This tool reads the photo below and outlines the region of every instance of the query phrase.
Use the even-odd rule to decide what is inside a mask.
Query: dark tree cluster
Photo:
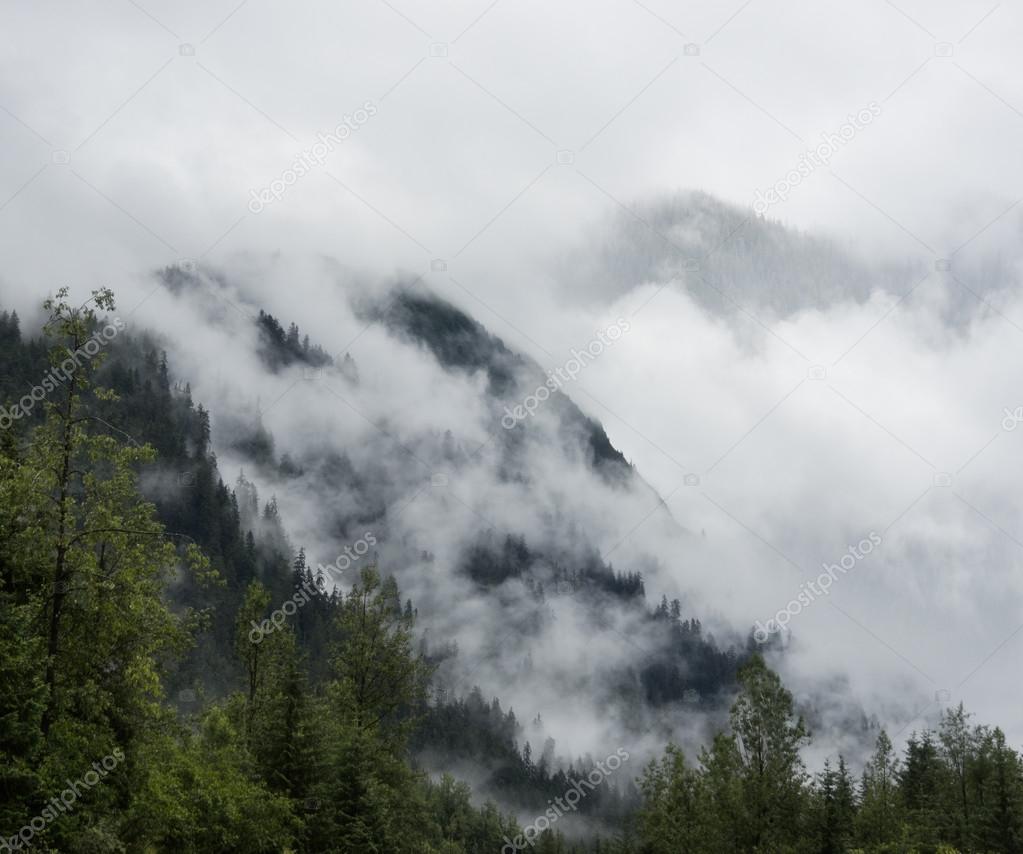
[[[717,705],[734,684],[737,671],[746,655],[731,647],[722,651],[712,635],[704,634],[701,621],[695,618],[683,618],[680,599],[669,601],[663,596],[661,601],[650,617],[663,640],[662,644],[647,661],[640,674],[646,700],[654,706],[677,702],[696,703],[710,706]]]
[[[299,327],[293,323],[289,325],[287,332],[273,315],[260,310],[257,321],[259,327],[261,343],[260,356],[271,371],[276,372],[297,363],[314,368],[333,364],[333,358],[317,345],[311,345],[308,335],[301,336]]]
[[[507,534],[502,541],[491,537],[482,538],[467,551],[461,570],[478,585],[487,588],[497,586],[510,579],[525,579],[538,598],[560,594],[573,594],[584,592],[602,593],[624,601],[635,599],[642,601],[645,594],[642,576],[639,572],[616,573],[613,567],[603,562],[597,553],[591,552],[581,557],[567,553],[552,555],[529,547],[522,535]]]
[[[474,319],[449,303],[430,294],[416,296],[408,288],[388,303],[385,319],[393,328],[429,349],[442,366],[472,373],[484,370],[488,376],[490,392],[499,397],[515,387],[515,373],[522,363],[521,358],[508,349],[500,339],[490,333]]]

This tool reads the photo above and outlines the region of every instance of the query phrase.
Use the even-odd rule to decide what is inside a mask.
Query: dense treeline
[[[548,592],[553,595],[598,590],[624,600],[644,598],[645,591],[641,573],[617,573],[594,552],[581,560],[573,556],[545,555],[529,547],[523,536],[507,534],[503,541],[498,542],[491,536],[483,538],[467,550],[461,570],[481,587],[497,586],[512,578],[522,578],[537,598],[542,601]],[[543,566],[546,582],[531,571],[537,565]]]
[[[656,706],[679,702],[709,706],[719,705],[723,694],[733,689],[736,672],[746,653],[733,648],[721,649],[713,636],[704,634],[700,620],[683,617],[681,602],[677,599],[669,602],[665,596],[657,608],[647,609],[642,574],[633,572],[617,572],[595,552],[583,556],[546,554],[529,547],[522,536],[506,535],[502,540],[488,532],[467,550],[460,571],[482,588],[496,587],[511,579],[519,579],[537,602],[542,603],[549,597],[569,596],[595,607],[604,607],[609,599],[619,606],[635,608],[652,627],[656,645],[646,650],[647,654],[633,683],[622,680],[618,686],[618,695]]]
[[[517,744],[522,730],[513,711],[504,712],[498,699],[487,702],[477,687],[464,698],[446,699],[443,694],[421,709],[411,744],[424,759],[442,758],[445,763],[471,762],[477,767],[489,769],[489,775],[476,786],[480,793],[496,797],[523,813],[542,815],[550,803],[589,775],[596,766],[592,757],[578,758],[566,764],[557,757],[555,741],[549,738],[540,741],[539,755],[534,755],[531,741],[526,740],[521,750]],[[639,805],[639,792],[631,774],[607,780],[578,804],[574,812],[614,829],[631,816]]]
[[[794,714],[791,695],[757,655],[740,670],[740,693],[731,710],[729,731],[719,734],[694,764],[676,747],[670,745],[663,758],[647,767],[641,784],[645,800],[640,817],[640,854],[714,854],[722,852],[782,852],[821,854],[858,851],[891,854],[951,854],[955,852],[1023,852],[1023,761],[998,729],[972,725],[962,706],[944,711],[937,730],[912,734],[900,759],[885,731],[880,731],[873,754],[856,780],[841,755],[811,778],[799,754],[811,738],[802,719]]]

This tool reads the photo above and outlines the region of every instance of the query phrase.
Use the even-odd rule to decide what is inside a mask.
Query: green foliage
[[[887,733],[882,730],[877,739],[875,750],[864,769],[860,790],[860,806],[855,818],[856,835],[864,845],[875,846],[897,839],[904,821],[902,808],[903,802],[899,792],[900,764]]]
[[[768,668],[759,655],[752,657],[739,673],[740,693],[731,710],[730,721],[741,764],[741,780],[747,830],[746,840],[751,849],[777,847],[790,840],[801,819],[802,795],[807,776],[798,750],[810,739],[802,719],[794,717],[791,694],[785,689],[777,675]]]
[[[644,850],[650,854],[695,854],[708,850],[712,837],[710,813],[712,802],[707,781],[696,769],[689,767],[680,749],[670,744],[659,763],[653,761],[644,773],[641,787],[645,801],[640,816],[646,846]]]
[[[731,711],[731,732],[718,733],[710,749],[701,752],[699,768],[691,767],[677,747],[669,746],[663,758],[647,767],[641,784],[645,801],[640,813],[640,854],[668,852],[787,852],[813,854],[852,852],[879,854],[955,854],[959,852],[1022,852],[1023,844],[1023,759],[1007,745],[1001,730],[969,725],[969,715],[960,707],[945,711],[937,731],[911,735],[903,758],[899,760],[885,731],[880,733],[859,785],[855,786],[842,756],[834,767],[829,760],[814,780],[808,779],[797,751],[809,739],[801,720],[793,716],[790,694],[756,656],[740,673],[741,689]]]
[[[124,818],[124,840],[143,840],[154,851],[207,852],[281,852],[291,843],[299,825],[287,797],[273,793],[260,777],[244,739],[223,710],[215,707],[205,713],[198,733],[183,732],[147,739],[134,758],[138,771],[136,785]]]

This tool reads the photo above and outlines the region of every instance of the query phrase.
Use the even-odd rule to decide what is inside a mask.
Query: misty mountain
[[[374,530],[378,541],[376,562],[392,571],[414,600],[431,645],[448,648],[445,634],[460,640],[438,659],[438,680],[457,696],[471,688],[483,656],[496,673],[520,670],[515,694],[541,675],[519,667],[537,654],[567,608],[577,630],[622,638],[620,624],[631,634],[618,654],[605,660],[580,689],[620,708],[624,726],[648,727],[647,715],[636,711],[685,701],[691,709],[713,714],[725,702],[746,638],[726,632],[723,646],[679,605],[647,606],[644,574],[656,565],[639,554],[624,566],[601,555],[608,512],[632,527],[633,506],[641,506],[650,526],[663,525],[677,536],[689,536],[609,439],[601,423],[584,413],[565,391],[554,391],[535,416],[506,429],[500,419],[547,379],[541,366],[514,350],[467,313],[420,286],[388,290],[369,301],[353,293],[361,322],[423,355],[446,382],[468,383],[490,432],[484,443],[469,443],[456,427],[443,432],[409,429],[391,401],[369,419],[362,400],[379,398],[367,363],[356,364],[349,354],[333,357],[286,318],[279,320],[232,287],[231,277],[213,270],[171,268],[160,273],[172,296],[200,314],[213,332],[251,350],[246,370],[280,378],[294,394],[302,391],[327,404],[338,400],[361,421],[372,425],[358,446],[327,438],[301,443],[266,426],[265,404],[246,394],[236,403],[211,408],[212,439],[280,515],[294,548],[307,546],[310,566],[327,562],[363,530]],[[535,508],[535,521],[519,520],[515,511],[473,509],[466,532],[448,533],[450,520],[426,529],[407,527],[406,510],[425,489],[443,499],[447,484],[480,477],[485,473],[499,493],[514,494],[516,503]],[[447,612],[446,597],[470,594],[479,612],[472,619]],[[516,627],[496,649],[486,624],[496,618]],[[586,490],[564,492],[555,471],[563,471],[568,480],[594,478]],[[585,506],[600,495],[601,509],[593,515]],[[467,510],[458,495],[451,493],[453,510]],[[222,312],[225,302],[243,310]],[[504,693],[484,679],[493,695]]]
[[[622,725],[641,735],[663,710],[680,709],[694,721],[717,717],[730,696],[744,653],[730,645],[724,649],[677,600],[650,607],[641,567],[618,568],[599,553],[600,533],[577,520],[539,532],[506,518],[500,527],[476,524],[451,567],[442,568],[433,552],[443,552],[441,540],[417,536],[412,549],[400,515],[409,490],[423,487],[403,466],[386,474],[373,459],[387,452],[389,437],[379,433],[372,451],[339,445],[288,453],[288,437],[272,434],[257,409],[225,410],[194,403],[187,377],[176,376],[162,347],[173,344],[161,335],[147,332],[117,339],[99,376],[118,396],[117,401],[96,400],[104,421],[139,443],[153,443],[161,457],[147,466],[140,482],[170,529],[207,550],[225,586],[211,591],[183,578],[169,592],[178,607],[206,611],[212,618],[193,649],[168,679],[182,712],[189,711],[197,695],[220,697],[237,678],[231,631],[248,585],[258,581],[276,602],[288,599],[294,586],[324,580],[333,588],[316,596],[293,620],[311,680],[327,673],[326,628],[347,578],[308,560],[300,532],[288,529],[298,507],[321,542],[336,542],[338,552],[364,530],[375,532],[372,563],[393,574],[412,595],[404,607],[424,624],[420,647],[436,669],[434,691],[420,711],[423,722],[411,744],[424,767],[474,780],[477,792],[515,810],[536,811],[591,765],[590,757],[562,752],[535,704],[514,706],[533,725],[527,728],[500,710],[501,694],[490,686],[486,704],[478,686],[481,653],[507,675],[511,695],[533,692],[532,681],[544,678],[534,663],[566,616],[591,638],[601,634],[624,642],[623,650],[558,690],[582,703],[621,709]],[[388,331],[424,349],[443,370],[487,377],[476,387],[496,413],[544,376],[538,366],[509,348],[469,316],[433,295],[395,300],[396,310],[378,315]],[[515,465],[527,470],[534,432],[552,430],[566,470],[579,465],[612,496],[653,495],[609,441],[602,427],[561,394],[552,399],[547,422],[499,430],[498,482]],[[269,376],[292,374],[305,387],[348,395],[371,393],[294,324],[287,326],[259,308],[251,319],[251,369]],[[43,370],[42,350],[5,315],[0,320],[11,328],[0,362],[17,383]],[[583,813],[603,823],[621,821],[634,808],[638,794],[631,784],[616,785],[587,803]],[[469,464],[453,435],[420,437],[410,454],[450,471]],[[219,277],[201,278],[203,271],[165,271],[176,299],[200,298]],[[462,641],[445,640],[446,598],[477,599],[476,616],[453,613]],[[526,502],[547,503],[536,481],[518,477],[512,482]],[[214,448],[219,446],[242,469],[231,486]],[[463,640],[473,636],[499,642],[491,652]],[[497,615],[514,629],[496,637],[490,626]],[[574,516],[570,498],[557,512],[566,521]],[[441,600],[419,593],[444,584]],[[630,623],[627,638],[615,626]]]
[[[724,201],[705,192],[689,191],[642,200],[626,209],[616,208],[588,231],[583,245],[567,256],[560,271],[567,286],[595,301],[614,299],[636,287],[651,283],[681,290],[711,313],[732,316],[748,311],[784,318],[806,310],[826,310],[841,303],[863,303],[878,291],[900,297],[929,274],[956,280],[944,313],[949,323],[958,326],[987,309],[978,298],[998,295],[1019,282],[1018,270],[1011,258],[998,253],[960,256],[951,270],[936,263],[869,259],[834,238],[801,230],[782,221]]]
[[[0,72],[0,851],[161,854],[1023,854],[1023,706],[1015,670],[1023,641],[1023,408],[1023,75],[1018,73],[1023,4],[943,0],[860,4],[605,2],[129,2],[4,4]]]
[[[409,743],[414,761],[429,772],[470,780],[476,793],[526,817],[593,767],[590,744],[625,738],[644,758],[666,739],[696,745],[722,726],[744,664],[758,660],[753,639],[729,626],[685,590],[673,599],[659,588],[667,574],[646,538],[672,537],[676,573],[696,590],[709,539],[690,535],[610,440],[605,429],[570,397],[572,385],[554,391],[527,416],[506,425],[507,414],[544,384],[548,374],[466,312],[419,285],[351,293],[334,322],[354,321],[371,345],[353,358],[348,336],[335,355],[291,319],[262,307],[257,282],[200,267],[162,271],[168,316],[185,325],[204,352],[221,354],[228,382],[189,361],[188,346],[155,329],[117,337],[97,377],[119,396],[91,400],[105,425],[161,454],[141,472],[140,485],[174,535],[189,538],[209,554],[225,586],[211,592],[182,577],[169,589],[174,606],[209,614],[196,646],[167,677],[184,713],[198,696],[224,697],[239,678],[232,627],[244,610],[246,592],[258,582],[272,603],[285,601],[302,587],[320,589],[292,621],[305,675],[314,685],[330,676],[331,625],[361,558],[339,559],[366,537],[360,565],[393,577],[390,611],[416,625],[419,653],[432,670],[429,691],[406,713],[420,722]],[[858,755],[877,734],[881,722],[865,713],[845,680],[819,680],[804,688],[795,707],[812,727],[840,733],[843,747]],[[610,785],[561,827],[564,833],[587,839],[630,820],[641,798],[631,782]],[[23,337],[15,317],[1,317],[8,339],[2,363],[14,389],[44,371],[44,350],[34,336]],[[394,390],[393,378],[403,371],[420,373],[401,390],[414,394],[418,381],[438,404],[425,419]],[[761,648],[777,662],[786,659],[789,644],[778,639]],[[464,483],[473,483],[472,504],[459,491]]]

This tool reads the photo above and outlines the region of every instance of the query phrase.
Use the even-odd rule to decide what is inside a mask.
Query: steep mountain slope
[[[425,346],[444,368],[468,373],[484,372],[488,379],[488,393],[505,405],[514,405],[548,379],[541,368],[530,360],[508,349],[504,343],[459,309],[428,292],[421,294],[402,289],[380,309],[376,316],[397,333]],[[614,448],[601,424],[584,414],[572,400],[560,391],[554,391],[549,403],[561,422],[561,434],[571,440],[581,437],[590,455],[590,463],[607,478],[624,483],[635,477],[635,472],[622,454]]]
[[[466,430],[468,411],[452,411],[447,431],[404,423],[398,403],[375,385],[371,366],[343,353],[330,357],[295,326],[251,305],[250,316],[218,310],[224,276],[175,269],[164,274],[171,296],[202,316],[203,331],[248,370],[244,396],[209,395],[208,375],[177,373],[183,360],[174,340],[157,334],[127,334],[116,341],[101,377],[121,398],[104,406],[104,420],[136,441],[155,444],[161,458],[144,472],[143,484],[169,528],[205,548],[227,585],[209,592],[184,583],[172,592],[178,604],[210,609],[211,619],[190,659],[169,678],[173,695],[186,712],[201,693],[213,697],[232,689],[240,675],[234,660],[234,620],[249,582],[260,579],[276,603],[286,599],[302,573],[322,573],[345,589],[354,575],[336,571],[336,556],[369,531],[376,546],[354,569],[372,562],[396,578],[418,614],[423,649],[437,668],[433,695],[414,746],[432,770],[457,770],[475,780],[481,792],[532,810],[564,782],[554,771],[584,764],[578,757],[603,740],[649,729],[662,708],[677,707],[694,720],[718,713],[731,691],[741,652],[722,648],[679,603],[647,606],[644,575],[653,564],[639,552],[605,555],[640,510],[679,532],[655,495],[608,440],[605,431],[562,393],[554,394],[541,414],[509,430],[501,426],[501,413],[544,378],[542,371],[463,312],[430,294],[380,301],[373,323],[397,355],[405,347],[419,363],[427,362],[437,389],[460,388],[492,433],[482,442]],[[324,623],[331,608],[326,601],[303,609],[294,619],[313,679],[325,671]],[[313,423],[317,443],[272,420],[278,410],[253,406],[253,399],[273,400],[278,387],[304,395],[291,406],[302,424],[325,413],[336,432]],[[2,355],[20,384],[42,370],[40,347],[12,333]],[[499,698],[533,726],[512,731],[501,715],[488,723],[468,698],[478,684],[478,696]],[[558,719],[554,696],[593,730],[580,739]],[[457,744],[466,714],[477,729],[470,750]],[[533,770],[529,756],[545,750],[545,771]],[[476,506],[468,506],[460,485],[471,480]],[[559,661],[546,654],[554,642],[560,645]],[[193,400],[214,400],[210,412]],[[551,666],[572,676],[555,679]]]

